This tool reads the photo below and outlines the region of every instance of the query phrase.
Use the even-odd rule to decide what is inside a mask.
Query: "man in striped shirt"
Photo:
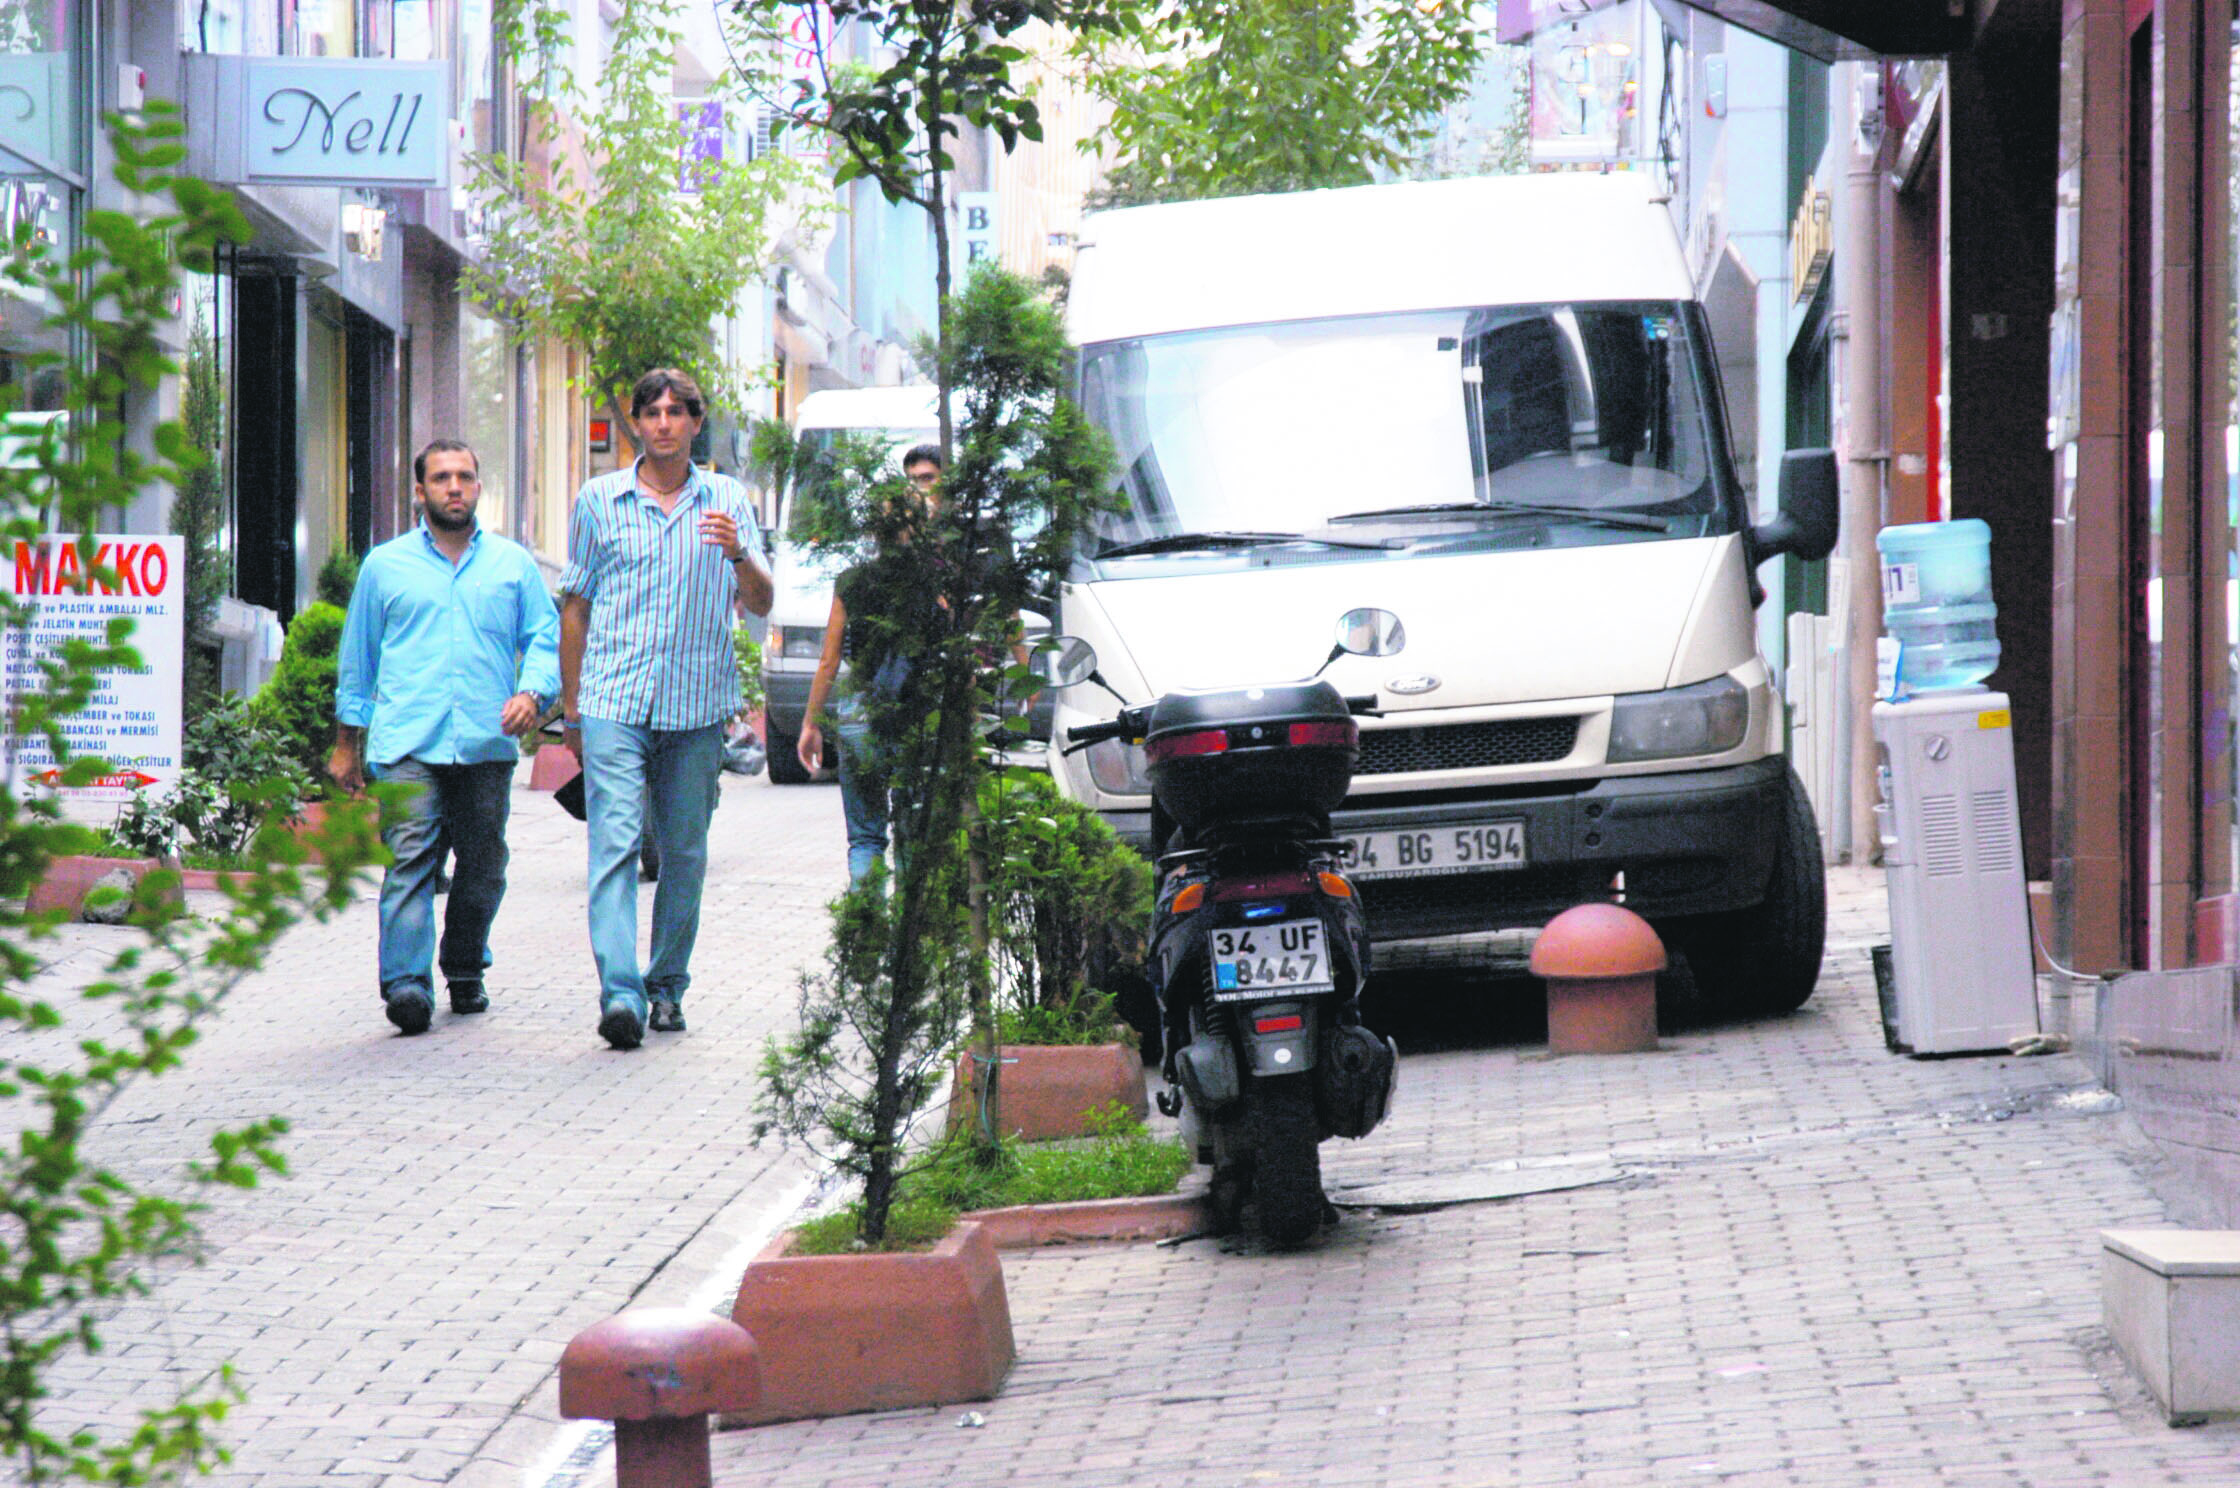
[[[694,468],[689,453],[706,411],[697,383],[679,369],[648,371],[633,388],[630,417],[641,455],[632,466],[588,482],[576,499],[570,524],[569,565],[561,581],[560,654],[565,741],[584,766],[589,837],[589,929],[601,985],[599,1033],[617,1050],[637,1047],[646,1029],[680,1033],[706,864],[706,843],[728,721],[742,701],[732,638],[737,607],[766,615],[774,595],[750,498],[737,481]],[[637,856],[647,811],[662,865],[653,907],[651,962],[641,975],[637,957]]]

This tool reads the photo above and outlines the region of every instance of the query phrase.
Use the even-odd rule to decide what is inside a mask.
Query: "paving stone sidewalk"
[[[1878,874],[1839,869],[1823,989],[1797,1017],[1683,1033],[1654,1055],[1554,1060],[1516,1041],[1409,1054],[1394,1118],[1367,1141],[1324,1148],[1332,1186],[1396,1175],[1447,1175],[1492,1165],[1616,1163],[1621,1181],[1420,1213],[1354,1214],[1310,1251],[1277,1256],[1209,1241],[1071,1249],[1005,1257],[1020,1363],[979,1427],[959,1428],[964,1408],[871,1415],[719,1434],[713,1447],[720,1488],[1079,1484],[1511,1485],[1516,1484],[2142,1485],[2240,1483],[2240,1426],[2170,1430],[2113,1355],[2099,1325],[2097,1230],[2167,1222],[2154,1152],[2073,1057],[1902,1060],[1884,1050],[1866,947],[1887,935]]]
[[[232,1358],[250,1399],[224,1423],[237,1460],[213,1480],[230,1488],[396,1488],[409,1484],[514,1484],[545,1439],[556,1358],[575,1332],[629,1304],[709,1272],[749,1226],[798,1204],[808,1178],[798,1159],[750,1141],[757,1057],[766,1038],[792,1024],[795,970],[822,949],[825,899],[846,881],[837,791],[724,776],[685,1035],[651,1035],[641,1051],[617,1055],[600,1042],[585,916],[583,830],[547,796],[526,791],[524,767],[514,793],[509,891],[494,930],[489,1014],[462,1019],[440,1010],[429,1034],[404,1039],[383,1020],[374,977],[375,908],[369,896],[332,923],[292,930],[264,973],[241,986],[178,1071],[136,1089],[109,1111],[93,1144],[96,1157],[144,1180],[170,1174],[219,1127],[278,1113],[295,1122],[284,1144],[294,1176],[213,1200],[204,1265],[166,1267],[152,1296],[123,1306],[105,1326],[106,1352],[55,1371],[50,1429],[94,1421],[114,1432]],[[73,926],[53,945],[47,988],[73,985],[120,943],[125,932]],[[65,997],[75,1038],[88,1014]]]

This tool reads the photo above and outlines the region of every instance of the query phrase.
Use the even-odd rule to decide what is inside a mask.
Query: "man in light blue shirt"
[[[520,749],[513,739],[533,726],[558,692],[557,611],[533,559],[520,544],[480,530],[474,514],[481,490],[477,458],[464,442],[438,438],[415,456],[414,473],[424,524],[371,550],[361,565],[340,644],[337,689],[337,738],[327,771],[341,788],[356,794],[367,777],[418,787],[384,820],[383,839],[393,856],[380,895],[379,984],[389,1020],[407,1035],[425,1031],[433,1013],[431,958],[442,968],[454,1014],[482,1013],[489,1006],[483,983],[489,929],[504,892],[511,780]],[[439,953],[434,932],[435,880],[447,851],[456,858]]]
[[[718,786],[726,722],[742,705],[733,641],[736,612],[768,613],[774,595],[752,506],[739,482],[695,468],[689,452],[706,414],[701,390],[687,373],[667,367],[645,373],[633,388],[630,417],[641,455],[631,466],[589,482],[578,495],[571,518],[569,564],[562,580],[560,660],[566,742],[584,766],[589,846],[589,930],[600,981],[600,1035],[618,1051],[638,1047],[645,1031],[683,1032],[682,1002],[698,927],[709,821]],[[643,823],[648,813],[661,866],[652,914],[651,961],[641,975],[637,955],[637,863]]]

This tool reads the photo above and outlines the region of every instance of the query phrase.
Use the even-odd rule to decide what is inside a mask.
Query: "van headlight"
[[[821,658],[825,635],[825,626],[798,626],[780,627],[772,626],[771,631],[771,642],[766,652],[783,658],[817,660]]]
[[[1147,776],[1145,755],[1141,745],[1121,740],[1104,740],[1090,746],[1084,753],[1091,777],[1098,789],[1107,795],[1128,796],[1150,795],[1152,788]]]
[[[1607,757],[1611,763],[1719,754],[1735,748],[1744,738],[1750,718],[1749,692],[1731,677],[1722,676],[1704,682],[1658,692],[1623,695],[1615,698]]]

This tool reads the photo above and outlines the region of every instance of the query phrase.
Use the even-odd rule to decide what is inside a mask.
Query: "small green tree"
[[[66,1354],[101,1350],[103,1313],[119,1298],[146,1290],[144,1263],[192,1251],[200,1202],[102,1167],[94,1152],[102,1112],[131,1085],[175,1067],[195,1041],[198,1027],[301,912],[324,915],[347,904],[356,872],[376,851],[370,812],[340,808],[315,842],[323,866],[307,872],[305,845],[270,821],[253,848],[255,871],[213,922],[185,915],[173,874],[150,875],[135,898],[128,941],[80,994],[105,1001],[124,1031],[64,1035],[65,1013],[33,980],[58,917],[21,908],[53,857],[85,848],[93,834],[64,820],[61,802],[19,780],[17,741],[41,739],[53,753],[66,786],[83,786],[107,772],[105,761],[72,754],[63,726],[86,706],[102,671],[138,665],[129,618],[115,618],[101,637],[73,639],[38,658],[29,681],[8,693],[6,768],[0,779],[0,1024],[10,1031],[0,1069],[0,1103],[17,1118],[15,1137],[0,1148],[0,1454],[29,1482],[149,1483],[207,1471],[228,1457],[212,1431],[239,1393],[222,1366],[174,1402],[145,1404],[139,1429],[111,1443],[88,1431],[59,1437],[42,1425],[51,1367]],[[113,410],[128,397],[148,397],[174,367],[160,341],[182,264],[206,272],[217,241],[246,238],[248,228],[224,193],[169,173],[185,155],[176,108],[159,102],[108,122],[117,180],[152,212],[144,221],[113,210],[86,213],[83,246],[61,258],[24,223],[0,249],[0,276],[23,303],[49,307],[47,327],[91,348],[90,364],[51,354],[31,358],[63,379],[68,425],[50,425],[25,460],[0,463],[0,538],[36,542],[53,522],[77,539],[83,570],[102,579],[93,535],[108,513],[155,485],[179,487],[199,455],[192,435],[177,422],[157,426],[152,460],[134,450]],[[276,1116],[214,1133],[207,1158],[188,1166],[188,1184],[250,1187],[285,1166],[275,1144],[287,1123]],[[26,649],[37,597],[0,594],[0,627]],[[14,409],[16,389],[0,386],[0,420]]]
[[[827,967],[802,981],[800,1032],[767,1051],[762,1128],[798,1139],[862,1184],[861,1239],[874,1245],[883,1240],[897,1181],[912,1163],[905,1142],[969,1008],[992,1047],[985,885],[972,858],[988,850],[975,807],[986,767],[980,751],[1000,693],[1028,679],[1007,661],[1021,605],[1065,568],[1080,533],[1109,495],[1110,445],[1065,395],[1068,349],[1056,312],[1020,277],[983,266],[950,307],[951,341],[940,365],[945,385],[958,387],[963,416],[937,514],[930,514],[881,460],[861,452],[796,495],[809,512],[794,530],[830,553],[875,552],[859,588],[861,637],[850,679],[896,781],[894,878],[879,873],[837,903]]]
[[[1113,108],[1108,142],[1121,156],[1099,200],[1106,205],[1128,205],[1365,184],[1406,170],[1439,128],[1441,112],[1468,93],[1478,68],[1478,31],[1471,4],[1452,0],[1163,0],[1137,26],[1082,35],[1075,43],[1088,85]]]
[[[770,224],[785,197],[804,188],[810,177],[797,163],[775,154],[687,170],[671,81],[679,38],[679,0],[624,0],[595,98],[577,100],[573,83],[547,61],[536,69],[543,96],[533,107],[545,162],[479,154],[468,161],[474,184],[500,199],[489,220],[487,249],[467,271],[468,292],[530,339],[551,337],[582,349],[588,364],[581,391],[621,419],[632,383],[649,368],[674,365],[692,374],[715,403],[735,402],[741,378],[715,348],[710,330],[764,270],[771,247]],[[505,17],[510,33],[547,50],[556,43],[559,23],[549,9],[514,0]],[[582,180],[566,153],[565,118],[575,114],[591,160]]]
[[[182,475],[170,513],[171,530],[184,539],[185,579],[183,614],[185,636],[184,689],[187,718],[199,717],[213,703],[218,687],[218,640],[213,631],[217,608],[231,589],[231,565],[221,545],[225,515],[221,457],[226,425],[223,381],[210,328],[198,304],[191,327],[184,370],[181,423],[194,457],[182,463]]]
[[[1002,1021],[1005,1042],[1046,1043],[1090,1042],[1109,1036],[1119,1021],[1114,1005],[1119,989],[1101,982],[1111,968],[1141,964],[1153,908],[1152,869],[1095,810],[1060,794],[1047,771],[1015,768],[992,773],[982,784],[981,815],[989,826],[996,939],[1006,992]]]
[[[316,780],[320,778],[333,739],[341,638],[348,612],[329,602],[316,602],[299,611],[287,628],[281,658],[253,701],[253,713],[288,740],[291,754]]]

